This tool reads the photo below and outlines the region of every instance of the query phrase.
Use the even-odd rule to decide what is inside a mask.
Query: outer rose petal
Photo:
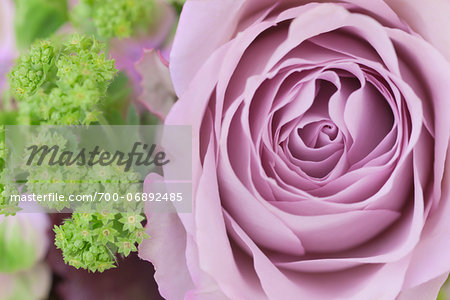
[[[276,3],[290,4],[294,3],[299,6],[311,2],[307,0],[213,0],[206,1],[197,0],[190,0],[184,5],[170,57],[171,64],[170,68],[175,90],[179,97],[185,91],[190,81],[203,63],[211,54],[214,51],[226,42],[235,32],[238,25],[238,18],[249,13],[254,13],[264,7],[269,7]],[[355,3],[370,10],[375,11],[376,16],[383,16],[387,18],[396,25],[400,25],[400,21],[385,7],[387,5],[381,0],[362,1],[360,0],[333,0],[329,1],[323,0],[313,2],[332,2]],[[247,22],[252,22],[259,17],[255,17]]]
[[[414,250],[410,265],[405,279],[404,288],[413,288],[424,284],[432,278],[438,277],[448,272],[450,265],[450,211],[450,147],[447,151],[447,157],[443,184],[442,199],[440,205],[437,209],[435,214],[430,217],[422,233],[422,238],[420,242]]]
[[[223,120],[210,120],[212,115],[205,115],[204,121],[194,117],[203,114],[207,102],[210,98],[209,93],[217,82],[213,82],[219,76],[215,97],[221,99],[228,90],[228,79],[233,71],[235,61],[240,59],[247,40],[242,37],[250,33],[240,31],[238,20],[241,16],[246,24],[255,22],[263,12],[252,18],[242,17],[251,11],[256,11],[263,6],[270,8],[270,3],[281,2],[264,0],[260,1],[200,1],[192,0],[186,4],[171,57],[171,71],[176,90],[181,99],[172,110],[168,118],[170,124],[193,123],[193,128],[200,128],[199,123],[209,124],[205,132],[194,132],[194,146],[199,140],[199,135],[206,141],[209,137],[204,134],[216,125],[216,135]],[[222,157],[213,159],[214,154],[210,153],[211,144],[198,146],[205,157],[206,164],[199,166],[198,157],[194,161],[194,187],[198,193],[193,216],[179,216],[187,232],[186,255],[188,259],[188,269],[196,286],[199,281],[197,277],[206,277],[205,273],[199,274],[198,269],[213,275],[220,287],[230,297],[237,299],[265,298],[257,296],[258,287],[241,287],[242,281],[241,274],[233,269],[235,264],[239,265],[234,255],[230,253],[229,238],[240,241],[251,254],[253,261],[249,263],[255,268],[267,297],[271,299],[288,299],[308,295],[315,299],[327,297],[328,290],[321,294],[318,286],[296,286],[280,274],[254,242],[254,236],[248,236],[248,226],[243,230],[241,225],[248,225],[248,221],[235,222],[221,207],[224,203],[217,193],[217,180],[214,168],[217,167],[215,160],[224,161]],[[449,240],[449,224],[441,217],[449,214],[448,191],[444,191],[440,199],[433,199],[439,207],[433,207],[442,214],[435,214],[428,221],[418,246],[413,253],[409,253],[418,241],[423,224],[429,210],[424,214],[422,199],[413,214],[417,217],[413,223],[415,232],[414,239],[408,239],[408,247],[402,250],[403,259],[399,261],[391,260],[378,272],[372,272],[362,280],[360,274],[353,273],[348,276],[342,276],[333,282],[326,282],[325,277],[321,283],[327,285],[331,291],[345,292],[347,288],[358,294],[349,294],[356,299],[394,299],[402,289],[415,288],[417,293],[425,289],[435,290],[439,282],[430,280],[448,271],[448,260],[444,254],[449,252],[447,244],[443,245],[441,251],[435,251],[438,244]],[[430,84],[433,96],[439,103],[429,105],[436,110],[437,118],[433,121],[425,116],[426,125],[436,129],[436,162],[435,173],[438,184],[442,178],[442,164],[448,144],[448,119],[442,118],[442,113],[449,110],[448,104],[435,88],[434,84]],[[344,2],[362,4],[367,9],[375,9],[374,14],[379,16],[386,3],[380,1],[372,2],[354,0]],[[416,113],[417,128],[421,128],[422,116],[420,102],[411,105]],[[416,196],[422,195],[421,183],[415,167],[415,190]],[[435,246],[432,252],[439,254],[431,264],[427,264],[431,247]],[[401,44],[403,36],[395,34],[399,30],[388,30]],[[236,39],[244,42],[226,44],[231,36],[235,36],[238,31]],[[391,21],[403,30],[401,23],[393,17]],[[216,114],[220,115],[222,107],[216,103]],[[435,196],[439,195],[441,187],[435,186]],[[306,25],[294,31],[300,35]],[[443,184],[447,186],[449,177],[444,177]],[[195,76],[201,67],[203,76]],[[226,182],[230,179],[226,176],[219,179]],[[223,225],[222,216],[227,223],[226,230]],[[435,78],[436,74],[432,73],[427,78]],[[337,18],[327,18],[333,23]],[[235,103],[227,103],[236,109]],[[225,192],[222,183],[221,196]],[[437,268],[436,262],[444,262]],[[245,82],[246,77],[242,77],[240,82]],[[224,128],[232,127],[229,122]],[[380,285],[387,287],[380,291]],[[212,133],[210,143],[215,138]],[[215,245],[211,245],[211,240],[215,240]],[[210,35],[214,27],[214,36]],[[289,0],[281,3],[289,4]],[[220,69],[220,75],[215,74]],[[295,1],[300,5],[302,1]]]
[[[450,1],[446,0],[435,0],[431,1],[415,0],[385,0],[398,15],[407,22],[409,26],[424,37],[428,41],[432,44],[450,61],[450,35],[448,34],[450,31]]]
[[[142,242],[139,247],[139,256],[143,259],[148,260],[154,264],[155,270],[155,278],[158,282],[160,294],[167,299],[183,299],[185,293],[194,287],[187,268],[185,256],[186,246],[186,232],[179,219],[175,213],[153,213],[152,208],[153,202],[148,202],[146,208],[146,213],[148,221],[147,228],[147,233],[151,237]],[[161,176],[154,174],[149,174],[145,181],[144,192],[149,192],[152,181],[161,181]],[[170,260],[170,264],[162,263]]]
[[[139,248],[139,257],[153,263],[155,268],[155,278],[158,283],[160,294],[167,299],[218,300],[227,299],[220,290],[217,284],[205,273],[200,269],[198,259],[197,248],[191,236],[187,235],[186,231],[177,214],[165,212],[153,212],[158,210],[158,205],[153,202],[148,202],[146,208],[146,213],[148,221],[147,232],[150,236],[150,238],[142,242]],[[152,186],[152,182],[156,182],[164,180],[161,176],[154,174],[149,174],[146,179],[144,185],[144,191],[149,192],[155,192]],[[191,252],[186,253],[187,244],[190,245]],[[187,263],[185,255],[189,256],[190,259]],[[172,262],[169,264],[165,263],[168,261]],[[161,249],[166,249],[162,253]]]
[[[178,96],[180,96],[186,88],[194,75],[206,58],[216,49],[232,34],[233,26],[232,22],[234,17],[239,11],[244,2],[243,0],[212,0],[208,1],[187,1],[184,6],[182,16],[180,19],[176,35],[170,56],[170,61],[175,63],[170,66],[173,83]]]
[[[163,120],[171,108],[175,101],[175,93],[171,81],[168,67],[164,63],[158,52],[154,50],[144,50],[144,53],[142,57],[135,65],[136,70],[142,79],[141,78],[142,93],[139,98],[139,101],[151,112]]]
[[[400,294],[397,300],[415,300],[432,299],[436,299],[437,296],[441,287],[448,277],[448,274],[445,274],[438,277],[413,288],[405,290]]]

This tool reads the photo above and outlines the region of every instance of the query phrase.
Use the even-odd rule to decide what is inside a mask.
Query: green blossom
[[[0,215],[13,215],[20,210],[17,203],[11,203],[9,197],[10,194],[17,194],[17,189],[12,179],[12,175],[10,171],[6,167],[6,154],[7,152],[5,142],[5,126],[0,124]]]
[[[113,60],[109,60],[104,53],[104,46],[92,37],[75,35],[66,41],[54,39],[35,43],[27,54],[21,55],[9,76],[11,92],[19,103],[19,124],[45,124],[56,125],[91,124],[99,121],[101,117],[101,103],[106,94],[109,85],[116,73]],[[120,212],[143,210],[137,202],[104,202],[84,203],[60,226],[55,226],[55,245],[62,250],[64,261],[77,268],[83,268],[92,272],[101,271],[116,267],[116,254],[127,256],[137,250],[137,245],[147,236],[141,223],[146,218],[138,213],[128,214]],[[124,172],[124,167],[112,166],[88,168],[49,166],[47,160],[44,167],[33,164],[23,168],[27,175],[26,190],[30,193],[39,194],[58,193],[68,199],[68,195],[100,193],[113,191],[121,196],[140,191],[139,174],[132,172]],[[131,29],[146,10],[141,6],[147,1],[128,1],[122,3],[128,15],[110,16],[102,1],[97,1],[94,13],[94,21],[102,28],[112,25],[115,31],[121,18],[131,23],[125,25]],[[75,152],[78,144],[73,136],[60,135],[50,130],[44,130],[29,144],[38,146],[47,145],[58,145],[60,149]],[[71,202],[50,201],[40,203],[58,210],[69,207]],[[0,186],[4,196],[6,173],[3,169],[5,158],[0,155],[0,166],[3,172]],[[3,196],[0,203],[0,213],[7,213],[13,211]],[[0,136],[0,154],[5,154],[4,137]]]
[[[75,23],[89,31],[86,27],[86,21],[92,20],[96,32],[100,37],[108,39],[114,37],[122,38],[129,37],[140,31],[147,31],[153,18],[154,8],[154,0],[80,0],[78,5],[75,8],[72,17]]]
[[[132,252],[138,251],[135,245],[135,244],[130,243],[130,239],[128,238],[120,238],[118,242],[119,247],[118,249],[118,253],[122,254],[126,257]]]
[[[30,51],[18,59],[9,76],[9,81],[12,93],[19,102],[20,121],[35,124],[56,124],[60,125],[89,124],[97,121],[100,114],[98,107],[111,81],[117,72],[114,66],[114,61],[107,58],[104,52],[104,46],[92,37],[74,35],[66,41],[61,42],[56,39],[41,41],[32,45]]]
[[[135,226],[131,233],[120,220],[127,217],[131,214],[119,213],[113,214],[114,218],[111,218],[111,214],[104,215],[101,213],[74,213],[71,219],[66,219],[62,226],[55,226],[55,245],[62,251],[65,262],[77,268],[83,268],[93,272],[102,272],[107,269],[114,268],[116,263],[115,255],[120,254],[127,256],[132,252],[138,251],[136,245],[143,241],[141,239],[147,237],[142,226]],[[137,220],[144,220],[144,216],[138,215]]]
[[[123,214],[121,219],[118,220],[123,224],[123,228],[124,230],[128,230],[129,232],[133,232],[137,229],[141,229],[142,228],[142,224],[141,223],[144,219],[144,217],[139,214],[133,213],[126,213],[128,214]]]

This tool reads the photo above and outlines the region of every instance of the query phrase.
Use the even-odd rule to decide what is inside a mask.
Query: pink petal
[[[448,274],[444,274],[419,285],[402,291],[400,295],[398,296],[397,300],[415,300],[432,299],[436,299],[441,288],[443,284],[448,278]]]
[[[174,92],[170,77],[169,70],[162,60],[158,53],[154,50],[144,50],[144,53],[142,57],[135,65],[137,71],[141,78],[142,92],[138,100],[151,112],[163,120],[169,112],[175,101],[175,92]]]
[[[386,3],[415,31],[421,35],[438,49],[450,62],[450,37],[448,33],[450,30],[450,22],[448,21],[450,16],[450,2],[447,0],[435,0],[431,2],[428,2],[420,0],[385,0]]]
[[[155,278],[159,286],[159,290],[162,296],[168,299],[183,299],[184,296],[193,286],[189,271],[187,268],[185,255],[186,247],[186,232],[178,217],[175,213],[166,213],[158,212],[154,213],[152,209],[156,202],[148,202],[145,209],[148,221],[146,228],[146,233],[150,235],[150,239],[146,239],[139,245],[139,257],[145,260],[152,262],[155,268]],[[152,173],[145,178],[144,192],[156,192],[150,188],[153,182],[161,181],[162,177]]]

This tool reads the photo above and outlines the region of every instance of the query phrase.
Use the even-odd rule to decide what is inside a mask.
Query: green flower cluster
[[[140,175],[132,171],[124,172],[125,166],[102,166],[96,165],[92,167],[75,165],[63,168],[56,166],[49,166],[50,155],[43,160],[43,165],[39,166],[36,161],[29,166],[24,166],[24,170],[28,173],[26,185],[27,191],[33,194],[42,195],[53,193],[64,196],[65,201],[43,201],[39,203],[47,208],[59,210],[70,208],[76,212],[60,226],[55,226],[54,230],[56,234],[55,245],[61,250],[66,263],[77,268],[83,268],[93,272],[114,268],[117,254],[127,256],[132,252],[137,251],[137,246],[146,236],[142,223],[145,219],[141,212],[143,208],[141,203],[125,201],[127,193],[135,193],[141,190]],[[77,138],[68,132],[64,134],[54,129],[44,127],[38,134],[31,139],[31,146],[54,145],[65,151],[77,151]],[[83,201],[71,201],[69,195],[78,195],[89,196]],[[94,198],[94,194],[114,194],[116,198]]]
[[[27,192],[42,195],[50,193],[55,193],[66,196],[81,192],[83,186],[81,180],[86,178],[88,173],[85,168],[77,167],[62,167],[58,165],[52,166],[48,163],[52,155],[47,155],[42,162],[42,165],[38,165],[36,160],[30,165],[23,164],[23,170],[27,172],[26,183]],[[57,131],[50,127],[43,127],[30,138],[30,142],[25,148],[35,145],[38,147],[49,145],[56,146],[65,151],[73,151],[77,148],[76,137],[67,132]],[[45,207],[58,210],[71,207],[70,202],[55,201],[53,202],[48,201],[44,201],[39,204]],[[27,162],[28,155],[24,153],[23,162]]]
[[[9,76],[11,91],[18,103],[18,124],[74,125],[79,124],[88,125],[99,121],[102,112],[100,103],[107,93],[108,86],[116,74],[113,60],[108,59],[105,54],[105,47],[93,37],[75,35],[67,40],[52,39],[35,43],[27,54],[21,55]],[[60,226],[55,226],[55,245],[62,250],[65,262],[77,268],[84,268],[94,272],[114,268],[117,254],[127,256],[132,252],[137,250],[137,245],[147,236],[142,225],[145,218],[142,214],[142,206],[136,202],[121,201],[102,202],[98,201],[75,203],[80,205],[74,207],[71,202],[52,201],[40,202],[45,206],[59,210],[68,207],[75,208],[75,213]],[[57,193],[61,195],[87,195],[112,191],[122,198],[125,194],[140,191],[139,174],[132,172],[124,172],[123,167],[113,166],[103,167],[95,166],[90,168],[77,166],[62,168],[46,164],[47,167],[33,165],[22,168],[27,177],[25,186],[27,193],[41,194]],[[39,146],[44,145],[58,145],[60,149],[73,150],[77,148],[79,142],[75,136],[59,135],[46,127],[31,144]],[[4,195],[8,174],[4,169],[5,159],[4,130],[0,128],[0,164],[1,177],[0,187],[2,194],[0,201],[0,214],[14,214],[16,207],[11,206]],[[129,14],[138,14],[140,10],[144,10],[140,1],[137,10],[133,2],[125,1],[134,9],[129,9]],[[95,15],[100,16],[102,0],[95,4]],[[125,19],[133,20],[130,15],[126,15]],[[94,1],[82,1],[91,3],[94,7]],[[105,22],[108,17],[101,15]]]
[[[13,215],[20,210],[17,203],[10,203],[7,193],[16,192],[16,188],[9,177],[10,174],[6,168],[6,156],[5,133],[5,126],[0,124],[0,215]]]
[[[77,268],[83,268],[93,272],[102,272],[108,269],[115,268],[116,258],[115,254],[118,253],[126,257],[132,252],[137,251],[136,244],[140,244],[147,236],[141,222],[146,218],[138,212],[126,213],[110,213],[106,211],[102,213],[74,213],[71,219],[65,220],[64,224],[60,226],[55,226],[55,245],[62,250],[64,261],[68,264]]]
[[[29,193],[42,194],[55,193],[66,196],[79,194],[94,195],[96,191],[100,193],[107,192],[113,192],[117,194],[117,197],[123,197],[128,193],[135,193],[141,190],[140,174],[132,171],[124,172],[125,166],[113,165],[103,166],[99,165],[89,166],[79,166],[75,164],[62,167],[58,164],[52,166],[50,162],[52,155],[45,155],[39,165],[39,159],[34,159],[30,165],[24,164],[29,157],[29,153],[24,153],[23,162],[23,170],[27,172],[27,179],[26,186]],[[50,145],[57,146],[60,152],[75,153],[79,152],[78,143],[82,141],[82,136],[58,127],[44,127],[36,128],[39,132],[34,132],[25,148],[32,146],[40,147]],[[41,202],[45,206],[59,210],[70,207],[69,202]],[[117,202],[116,200],[115,205],[116,210],[123,211],[131,208],[133,209],[137,207],[135,202]],[[92,203],[88,203],[86,209],[92,210]]]
[[[154,5],[154,0],[80,0],[78,5],[74,8],[73,18],[80,26],[84,25],[85,19],[92,19],[97,33],[100,37],[108,39],[113,37],[124,38],[133,35],[140,30],[147,31],[149,27],[152,17]]]
[[[105,95],[111,81],[117,72],[114,66],[114,61],[107,58],[104,53],[104,46],[92,37],[74,35],[68,41],[46,40],[35,43],[27,54],[21,56],[12,70],[9,77],[9,81],[13,95],[19,102],[20,124],[56,124],[61,125],[84,124],[90,124],[97,121],[101,111],[96,107]]]
[[[36,161],[29,166],[24,166],[24,170],[28,173],[26,188],[29,193],[41,195],[52,193],[64,196],[65,201],[43,201],[39,203],[47,208],[59,210],[70,208],[75,211],[70,219],[65,220],[64,225],[54,227],[56,235],[55,244],[62,252],[65,262],[77,268],[83,268],[93,272],[97,271],[102,272],[107,269],[114,268],[117,254],[127,256],[132,252],[137,251],[136,244],[141,243],[146,236],[142,223],[145,218],[141,213],[143,208],[141,203],[125,201],[127,193],[135,193],[141,190],[140,175],[132,171],[124,172],[125,166],[102,166],[96,165],[92,167],[74,165],[63,168],[56,166],[49,166],[50,155],[43,160],[43,165],[39,166]],[[45,127],[32,139],[30,144],[38,146],[47,145],[56,145],[64,151],[77,151],[76,136],[67,133],[63,134]],[[88,196],[82,201],[71,201],[69,195],[79,195]],[[117,195],[112,199],[107,196],[94,198],[94,194]]]

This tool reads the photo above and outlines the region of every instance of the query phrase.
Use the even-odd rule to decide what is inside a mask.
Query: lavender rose
[[[227,1],[222,0],[196,1],[187,1],[183,10],[171,54],[170,69],[176,92],[180,98],[166,118],[166,124],[191,124],[193,129],[193,214],[158,215],[148,208],[149,219],[148,232],[152,237],[141,246],[140,256],[154,263],[161,294],[169,299],[434,299],[450,270],[450,206],[449,188],[450,84],[450,51],[449,24],[450,3],[438,0],[427,6],[417,1],[320,1],[328,3],[310,3],[306,1],[243,0]]]

